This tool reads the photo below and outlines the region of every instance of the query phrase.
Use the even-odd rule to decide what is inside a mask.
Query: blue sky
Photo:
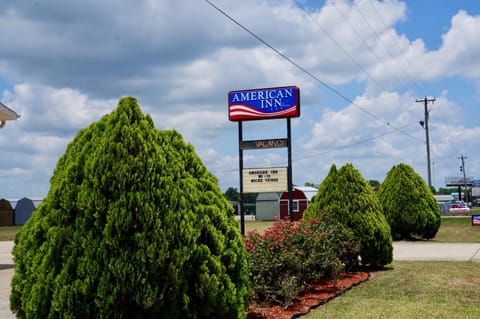
[[[19,120],[8,123],[0,132],[0,198],[44,197],[49,189],[49,180],[57,161],[77,132],[113,110],[121,96],[135,96],[145,113],[150,113],[158,129],[176,129],[193,145],[207,167],[216,176],[223,191],[232,186],[238,188],[238,146],[237,123],[228,121],[227,91],[234,90],[296,85],[301,89],[301,117],[292,120],[293,156],[293,182],[301,186],[306,182],[321,183],[332,164],[352,163],[366,179],[383,180],[394,164],[406,163],[427,180],[425,132],[419,124],[423,117],[423,105],[414,100],[435,97],[435,104],[429,104],[433,186],[443,188],[445,177],[460,176],[460,155],[467,156],[466,169],[468,177],[480,178],[480,40],[480,6],[474,1],[393,1],[360,0],[356,1],[254,0],[237,1],[211,0],[215,5],[289,59],[284,58],[227,18],[205,1],[86,1],[74,2],[48,0],[32,2],[4,1],[0,3],[0,101],[22,115]],[[280,138],[286,136],[285,120],[270,120],[244,123],[244,139]],[[245,151],[245,167],[273,167],[286,165],[286,149]],[[291,61],[302,67],[308,74],[294,66]]]

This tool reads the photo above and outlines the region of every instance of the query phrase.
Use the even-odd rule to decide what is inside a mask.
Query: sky
[[[435,99],[434,103],[428,103],[432,185],[437,188],[445,186],[445,178],[462,176],[460,156],[464,155],[466,176],[479,179],[480,173],[480,7],[476,1],[464,0],[433,1],[365,0],[346,1],[268,0],[229,1],[225,0],[138,0],[70,1],[50,0],[22,1],[6,0],[0,2],[0,101],[22,116],[17,120],[8,122],[0,131],[0,198],[17,199],[24,197],[39,198],[46,196],[50,187],[49,181],[58,160],[78,131],[115,109],[119,99],[125,96],[135,96],[144,113],[150,114],[157,129],[175,129],[193,146],[205,165],[217,178],[222,192],[231,187],[239,188],[238,123],[228,120],[228,91],[286,86],[299,86],[301,95],[300,117],[292,119],[292,136],[293,184],[322,183],[332,164],[338,167],[351,162],[366,180],[383,180],[390,169],[400,163],[408,164],[427,181],[427,160],[426,133],[420,124],[424,117],[424,98]],[[286,119],[243,122],[243,140],[286,138]],[[244,168],[283,167],[287,166],[287,150],[283,148],[244,151]]]

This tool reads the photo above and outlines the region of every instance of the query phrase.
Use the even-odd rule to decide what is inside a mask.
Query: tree
[[[380,201],[383,207],[383,211],[390,226],[392,235],[396,239],[400,239],[411,238],[417,236],[426,239],[430,239],[435,236],[440,226],[441,212],[439,207],[429,187],[419,175],[411,167],[406,164],[398,164],[389,171],[377,194]]]
[[[322,219],[327,215],[349,227],[354,233],[361,246],[360,251],[361,262],[365,265],[378,266],[385,265],[391,263],[393,256],[392,238],[390,234],[390,229],[383,213],[379,202],[368,183],[361,175],[359,171],[354,168],[352,164],[347,164],[337,171],[336,166],[332,165],[328,175],[320,185],[317,193],[313,198],[307,209],[304,213],[304,219]]]
[[[305,182],[304,186],[318,188],[319,185],[315,184],[311,182]]]
[[[443,187],[439,188],[439,189],[437,193],[440,194],[449,194],[453,193],[458,192],[458,188],[441,188]]]
[[[15,272],[12,282],[11,309],[21,318],[245,318],[248,290],[248,268],[246,251],[229,203],[219,189],[216,178],[208,172],[191,145],[187,145],[176,131],[156,131],[149,115],[143,115],[135,99],[128,97],[120,100],[117,109],[78,133],[59,160],[51,178],[51,186],[47,196],[15,238],[14,256]]]
[[[244,203],[256,204],[256,199],[258,195],[258,193],[244,193]]]
[[[372,187],[375,187],[380,186],[381,183],[377,180],[368,180],[368,184]]]
[[[234,202],[238,201],[238,200],[240,196],[239,192],[238,192],[237,188],[231,187],[229,187],[224,194],[228,200]]]

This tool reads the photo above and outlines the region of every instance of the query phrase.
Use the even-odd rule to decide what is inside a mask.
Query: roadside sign
[[[269,148],[281,148],[288,147],[288,139],[286,138],[282,138],[280,139],[276,139],[258,140],[242,141],[241,146],[242,149],[245,150],[264,149]]]
[[[473,215],[471,216],[472,222],[472,226],[480,226],[480,215]]]
[[[234,91],[228,93],[229,121],[253,120],[300,117],[300,95],[299,88],[295,86],[289,86],[287,87],[281,87],[257,89]]]
[[[243,191],[246,193],[276,192],[284,192],[288,190],[287,167],[278,167],[276,168],[259,168],[243,169],[242,173],[243,175]]]

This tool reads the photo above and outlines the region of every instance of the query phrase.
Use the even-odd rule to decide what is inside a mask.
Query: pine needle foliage
[[[351,229],[360,245],[360,255],[362,264],[368,266],[382,266],[391,263],[393,258],[393,253],[392,238],[390,232],[390,228],[382,212],[381,206],[379,202],[368,183],[362,176],[358,170],[354,168],[352,164],[347,164],[337,170],[335,165],[332,165],[328,175],[320,185],[317,193],[313,198],[307,209],[304,213],[304,219],[323,219],[326,213],[333,219],[338,221]]]
[[[419,237],[425,239],[431,239],[435,236],[440,226],[441,218],[441,212],[431,190],[422,178],[409,165],[401,163],[395,166],[389,171],[378,192],[378,197],[383,207],[383,211],[391,228],[392,237],[395,239],[410,239],[415,237]]]
[[[19,318],[245,318],[248,289],[248,267],[246,250],[233,215],[233,210],[220,191],[216,178],[208,172],[190,144],[186,144],[180,134],[175,131],[157,131],[149,115],[143,115],[135,98],[128,97],[120,100],[117,109],[79,132],[59,160],[51,178],[51,187],[47,196],[16,237],[14,250],[15,272],[12,281],[11,308]]]

